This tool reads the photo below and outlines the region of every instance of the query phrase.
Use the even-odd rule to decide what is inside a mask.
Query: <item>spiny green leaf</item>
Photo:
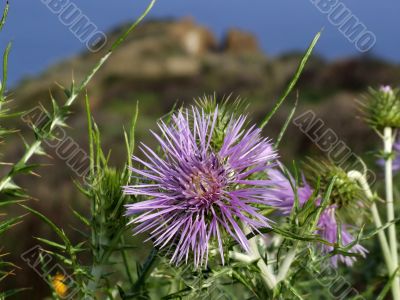
[[[62,245],[58,243],[51,241],[50,240],[38,237],[36,237],[34,238],[41,242],[48,245],[59,249],[64,250],[66,249],[66,246],[64,245]]]
[[[361,240],[367,240],[371,238],[380,232],[383,231],[388,228],[391,224],[395,224],[399,222],[400,222],[400,218],[398,218],[390,222],[388,222],[382,225],[381,227],[377,228],[376,228],[367,234],[362,236]]]
[[[7,46],[3,55],[3,70],[2,75],[3,75],[0,88],[0,104],[5,100],[4,95],[4,93],[6,89],[7,82],[8,64],[8,58],[11,48],[11,44],[10,42]]]
[[[69,97],[62,108],[62,112],[68,112],[70,107],[74,102],[77,98],[81,91],[85,89],[93,77],[97,72],[109,58],[114,50],[125,40],[128,35],[145,17],[149,12],[153,6],[156,0],[152,0],[144,12],[117,40],[111,47],[107,54],[101,58],[89,73],[83,80],[77,88],[73,86],[71,89],[71,93]],[[28,148],[23,156],[16,164],[20,166],[25,164],[35,154],[45,154],[44,151],[40,151],[41,147],[41,143],[47,138],[51,138],[52,130],[55,126],[55,124],[60,124],[61,120],[63,122],[66,120],[57,118],[50,123],[47,130],[43,133],[39,130],[35,130],[36,140],[32,145]],[[11,171],[3,177],[0,181],[0,191],[4,190],[4,186],[8,183],[15,174]],[[98,157],[99,161],[102,158],[104,161],[104,156]],[[5,89],[2,86],[1,89]],[[50,118],[51,121],[51,115]]]
[[[260,126],[261,129],[265,127],[268,123],[274,114],[275,114],[287,97],[291,92],[296,84],[301,75],[306,64],[311,55],[313,50],[317,43],[321,35],[321,32],[318,32],[314,38],[302,59],[294,76],[286,89],[281,97],[275,104],[271,112],[265,117]]]
[[[278,148],[279,145],[290,123],[294,115],[297,108],[298,100],[297,98],[295,102],[295,103],[288,116],[283,127],[280,132],[278,137],[274,145],[274,148]]]
[[[384,300],[391,287],[393,283],[393,280],[398,276],[398,272],[400,267],[398,267],[391,275],[389,279],[380,293],[376,299],[377,300]]]
[[[124,130],[124,134],[126,146],[128,165],[131,166],[132,164],[132,160],[131,156],[133,155],[135,146],[135,133],[136,125],[139,113],[139,102],[136,102],[136,107],[135,112],[132,119],[131,125],[129,131],[129,133]]]
[[[42,166],[45,166],[42,164],[29,164],[31,165],[17,166],[14,169],[14,174],[23,174],[32,173],[32,171]]]
[[[70,241],[62,229],[61,229],[57,226],[49,219],[45,216],[39,212],[25,205],[21,204],[20,203],[21,206],[29,211],[38,217],[52,228],[53,230],[60,238],[64,243],[67,248],[71,247],[72,245]]]
[[[0,234],[1,234],[8,230],[12,227],[20,223],[22,219],[25,215],[20,216],[16,217],[15,217],[5,221],[1,223],[0,224]]]
[[[0,21],[0,32],[1,32],[4,26],[8,15],[9,9],[9,3],[7,0],[6,5],[3,11],[2,17]]]
[[[8,201],[1,201],[0,203],[0,207],[5,206],[16,204],[17,204],[27,201],[25,200],[10,200]]]
[[[49,254],[55,257],[59,260],[65,264],[69,266],[71,266],[73,265],[72,260],[57,252],[52,251],[47,249],[42,249],[41,251],[45,253]]]
[[[83,223],[87,226],[90,226],[90,221],[86,218],[77,212],[78,211],[72,210],[74,215]]]
[[[90,107],[89,98],[87,92],[86,93],[85,102],[87,118],[88,128],[89,149],[90,156],[89,154],[90,160],[90,175],[93,176],[94,168],[94,159],[95,161],[94,152],[94,138],[92,124],[92,117]]]

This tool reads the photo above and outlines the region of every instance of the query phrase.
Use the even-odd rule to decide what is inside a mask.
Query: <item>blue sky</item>
[[[191,16],[199,23],[208,27],[220,38],[228,28],[235,27],[253,32],[259,39],[262,47],[267,54],[274,55],[288,51],[305,49],[314,35],[320,28],[325,27],[323,36],[315,51],[329,58],[335,58],[358,54],[356,48],[333,26],[329,22],[326,15],[323,14],[308,0],[158,0],[154,9],[150,14],[149,18]],[[10,59],[10,81],[14,84],[25,76],[37,74],[50,65],[81,51],[85,47],[74,36],[40,0],[12,0],[9,19],[4,31],[0,36],[1,50],[9,40],[13,40],[13,48]],[[358,0],[342,1],[376,36],[377,42],[371,53],[396,62],[400,62],[400,41],[399,37],[400,19],[398,15],[400,8],[400,2],[396,0],[366,1]],[[130,21],[139,15],[148,2],[143,0],[100,0],[92,1],[72,0],[101,30],[106,31],[123,22]]]

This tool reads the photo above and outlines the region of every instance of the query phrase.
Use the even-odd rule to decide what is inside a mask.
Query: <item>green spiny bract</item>
[[[346,171],[330,162],[326,161],[318,162],[309,158],[308,164],[305,168],[307,172],[306,173],[307,179],[316,186],[319,179],[320,191],[321,194],[325,194],[334,177],[335,179],[330,197],[330,205],[335,205],[339,208],[359,208],[360,201],[366,200],[364,194],[358,184],[349,178]]]
[[[215,132],[213,138],[211,142],[213,149],[218,150],[222,145],[225,134],[226,129],[228,125],[232,118],[241,114],[246,115],[248,104],[242,99],[240,97],[234,98],[230,95],[219,100],[217,99],[216,95],[210,96],[205,95],[201,98],[195,99],[196,106],[203,110],[205,114],[211,114],[216,111],[217,106],[218,108],[218,115],[215,126]]]
[[[122,192],[121,185],[128,183],[128,172],[124,171],[120,171],[115,168],[110,167],[106,167],[98,173],[93,186],[91,187],[90,192],[94,207],[93,221],[96,222],[106,230],[108,234],[112,235],[120,229],[125,227],[126,222],[124,215],[125,210],[124,207],[127,197]]]
[[[364,117],[367,123],[373,128],[380,130],[385,127],[400,128],[400,88],[393,89],[388,86],[384,86],[378,89],[369,88],[369,92],[365,98],[367,100],[364,102],[360,102],[361,108],[363,112]]]

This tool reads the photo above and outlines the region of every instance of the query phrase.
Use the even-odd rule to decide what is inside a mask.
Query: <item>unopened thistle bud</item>
[[[234,97],[230,95],[221,99],[217,99],[217,97],[214,93],[214,95],[206,95],[202,97],[195,100],[196,106],[201,110],[203,114],[208,115],[213,115],[217,110],[218,114],[214,126],[214,135],[211,141],[211,145],[216,148],[218,148],[222,146],[226,130],[229,123],[231,122],[232,118],[240,117],[242,115],[246,115],[248,107],[248,103],[239,97],[234,98]]]
[[[319,179],[320,192],[323,197],[325,195],[334,178],[335,179],[330,197],[330,205],[334,205],[339,209],[343,207],[348,208],[359,208],[365,197],[358,184],[349,178],[346,171],[339,167],[329,162],[317,162],[311,159],[310,158],[307,168],[307,178],[309,182],[313,182],[316,187]]]
[[[400,126],[400,89],[393,89],[389,86],[382,86],[378,89],[370,88],[365,102],[361,103],[363,113],[366,121],[370,126],[379,130],[386,127],[399,128]]]

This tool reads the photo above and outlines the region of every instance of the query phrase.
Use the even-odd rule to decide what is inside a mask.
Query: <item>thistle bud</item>
[[[217,113],[214,125],[214,132],[213,139],[209,142],[211,142],[211,146],[215,149],[219,149],[222,145],[227,127],[230,122],[231,122],[232,118],[236,118],[246,114],[248,108],[248,104],[243,100],[240,97],[234,98],[232,96],[224,97],[218,100],[216,95],[212,95],[208,96],[204,96],[195,100],[196,107],[206,115],[212,115]],[[246,121],[243,125],[246,127],[247,123]]]
[[[363,114],[366,121],[370,126],[376,129],[380,130],[386,127],[396,128],[400,127],[400,89],[393,89],[389,86],[382,86],[378,89],[374,89],[370,88],[368,94],[366,98],[366,102],[362,103],[361,102]]]
[[[330,197],[329,204],[334,205],[339,209],[343,207],[360,209],[360,205],[365,199],[364,194],[358,185],[358,184],[349,178],[346,171],[339,167],[329,162],[317,162],[310,159],[308,165],[305,169],[307,170],[307,178],[309,182],[313,182],[316,187],[319,181],[320,190],[321,196],[325,195],[334,178],[335,179]]]

